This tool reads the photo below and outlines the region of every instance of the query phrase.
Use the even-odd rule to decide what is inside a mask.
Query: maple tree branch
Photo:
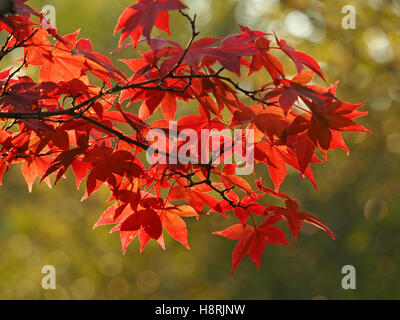
[[[254,101],[261,103],[265,105],[274,105],[274,103],[265,102],[265,101],[256,97],[255,95],[264,91],[265,90],[260,89],[256,90],[247,90],[241,87],[238,83],[234,82],[231,78],[225,76],[221,76],[220,74],[224,69],[225,68],[220,68],[216,73],[210,74],[201,74],[179,75],[171,75],[171,78],[182,79],[204,78],[215,78],[229,83],[236,89],[244,94],[250,98]]]
[[[8,87],[8,85],[12,78],[22,69],[24,65],[26,65],[27,60],[25,54],[24,59],[21,65],[9,75],[4,85],[3,84],[3,89],[1,94],[0,96],[1,96],[5,95]]]
[[[43,119],[46,118],[50,118],[50,117],[66,115],[74,116],[76,115],[76,111],[87,105],[93,105],[98,99],[107,95],[112,91],[108,90],[106,91],[101,91],[96,95],[84,101],[77,105],[67,109],[56,110],[52,111],[40,111],[40,110],[33,112],[0,112],[0,119],[40,119],[44,120],[49,121],[49,119]],[[5,91],[1,96],[8,94]],[[91,108],[87,108],[86,112]],[[54,120],[57,121],[59,120]]]
[[[37,157],[41,157],[50,156],[57,152],[63,152],[60,150],[54,150],[44,153],[35,154],[34,156]],[[21,155],[17,154],[13,157],[19,159],[27,159],[32,158],[32,155],[25,154]],[[4,154],[0,154],[0,157],[8,157],[9,155],[9,153],[2,153]]]
[[[0,89],[0,112],[0,118],[3,129],[0,136],[0,178],[12,163],[23,162],[22,171],[30,190],[34,177],[39,176],[43,180],[53,174],[57,175],[54,184],[72,167],[79,187],[82,178],[87,177],[85,198],[95,192],[104,182],[112,193],[112,204],[95,226],[104,224],[117,223],[119,232],[132,231],[129,237],[122,236],[123,252],[137,234],[141,243],[144,236],[160,241],[164,230],[188,248],[186,227],[181,217],[202,215],[205,204],[213,212],[236,216],[240,223],[214,233],[240,241],[232,259],[233,271],[246,253],[259,266],[262,250],[267,242],[288,244],[282,230],[269,230],[269,225],[284,218],[296,240],[299,222],[303,221],[315,224],[334,236],[317,218],[299,210],[297,202],[283,194],[263,186],[260,180],[256,181],[258,191],[252,189],[247,179],[240,178],[234,170],[241,161],[235,157],[234,167],[225,167],[226,152],[231,151],[247,159],[248,139],[241,133],[255,125],[263,135],[252,146],[260,142],[258,152],[252,159],[268,166],[272,182],[277,190],[286,174],[285,165],[299,164],[294,168],[313,182],[312,174],[306,174],[316,150],[326,153],[332,145],[330,141],[341,144],[341,140],[330,137],[321,129],[291,109],[298,98],[316,105],[308,111],[319,117],[329,129],[329,114],[336,115],[341,105],[325,116],[314,108],[323,109],[334,95],[321,90],[286,79],[283,67],[277,58],[269,58],[264,53],[275,48],[284,52],[295,64],[299,71],[299,64],[324,78],[323,73],[317,62],[274,37],[279,47],[270,47],[266,33],[240,26],[242,32],[223,38],[207,38],[197,41],[196,14],[192,17],[182,10],[187,7],[180,0],[140,1],[123,12],[115,29],[121,32],[119,49],[130,35],[132,47],[144,56],[127,64],[134,76],[130,78],[113,66],[111,59],[93,51],[90,39],[78,39],[77,32],[71,36],[61,36],[52,27],[42,34],[43,28],[29,19],[30,14],[41,15],[24,4],[25,0],[13,0],[22,4],[14,9],[20,17],[10,19],[9,28],[4,28],[10,35],[0,49],[0,60],[17,47],[23,47],[25,55],[21,66],[3,72]],[[197,146],[197,156],[194,161],[187,161],[187,153],[178,155],[172,151],[184,151],[187,141],[175,136],[167,122],[178,117],[176,133],[189,129],[197,133],[204,129],[221,131],[241,127],[240,136],[221,143],[220,139],[210,147]],[[190,22],[186,47],[162,37],[155,47],[151,41],[153,27],[169,32],[169,11],[180,9],[179,13]],[[255,90],[238,81],[243,67],[248,67],[251,73],[265,68],[273,80]],[[168,149],[143,138],[150,128],[157,128],[168,134]],[[39,81],[27,76],[18,78],[18,73],[26,64],[40,67]],[[285,198],[286,208],[260,203],[259,197],[269,195]],[[188,117],[178,111],[182,102],[199,102],[199,112],[194,108]],[[141,117],[146,106],[149,116],[161,108],[162,122],[151,122],[154,117]],[[146,152],[167,157],[145,163],[141,158]],[[134,114],[126,111],[128,106],[139,100],[144,107]],[[349,104],[346,108],[348,120],[361,115]],[[177,216],[174,220],[161,215],[161,211],[173,208]],[[149,52],[138,51],[137,44],[146,40],[150,48]],[[198,156],[200,147],[212,158],[202,163]],[[275,105],[285,112],[284,118],[272,108],[259,108],[265,105]],[[104,83],[102,87],[93,85],[89,74]],[[302,131],[297,133],[297,119],[301,120]],[[255,214],[265,221],[256,226]],[[237,153],[236,144],[240,142],[246,143],[246,149],[241,145]],[[350,126],[353,122],[343,120],[343,125]],[[246,106],[252,99],[257,106]],[[307,80],[309,75],[304,76],[298,72],[302,80]],[[172,201],[182,201],[188,205],[176,204]],[[286,150],[273,149],[278,146],[284,146]],[[279,151],[283,155],[274,157],[275,151]],[[265,234],[258,238],[257,229]],[[272,166],[280,173],[273,175]],[[175,184],[180,184],[177,194]],[[273,144],[273,137],[280,139]]]
[[[194,173],[183,174],[183,173],[172,169],[170,170],[174,173],[172,174],[177,174],[181,177],[187,180],[190,183],[185,187],[191,188],[197,185],[201,185],[203,184],[207,185],[213,190],[218,193],[223,200],[227,201],[232,208],[239,207],[245,210],[251,205],[248,205],[244,206],[240,204],[240,200],[236,203],[230,199],[226,196],[226,192],[232,190],[236,187],[234,186],[220,190],[212,184],[211,177],[211,169],[214,168],[210,165],[212,164],[207,164],[203,167],[205,167],[207,175],[205,179],[206,180],[195,181],[194,182],[192,178],[194,174]]]
[[[104,130],[113,134],[121,140],[122,140],[128,143],[139,147],[143,149],[144,150],[148,150],[149,146],[135,140],[125,135],[121,132],[102,123],[90,117],[88,117],[84,115],[80,115],[80,119],[82,119]]]
[[[14,30],[13,30],[8,37],[7,37],[5,42],[0,50],[0,56],[1,58],[6,54],[3,54],[5,51],[8,44],[13,37],[15,32]]]
[[[179,93],[183,93],[191,86],[193,78],[217,78],[229,83],[235,88],[253,100],[265,104],[265,102],[255,97],[256,93],[260,92],[260,90],[249,91],[241,87],[230,78],[220,75],[224,68],[220,68],[216,73],[208,75],[207,74],[201,75],[191,73],[188,75],[174,75],[174,73],[182,63],[189,50],[191,45],[198,34],[195,24],[196,20],[196,15],[192,18],[181,10],[179,10],[180,14],[188,20],[191,26],[192,34],[187,46],[179,60],[176,64],[165,76],[147,80],[142,82],[124,85],[117,84],[112,88],[105,91],[101,90],[99,94],[69,109],[40,112],[0,112],[0,119],[42,119],[47,118],[46,121],[59,122],[73,121],[73,119],[80,118],[79,115],[89,110],[96,100],[107,95],[129,89],[154,90],[159,91]],[[178,89],[171,87],[161,87],[167,78],[186,79],[188,80],[184,87]],[[6,89],[11,77],[22,68],[22,67],[26,62],[26,56],[24,62],[7,80],[6,85],[4,86],[2,95],[6,94]],[[65,120],[59,119],[49,119],[50,117],[68,115],[73,116],[73,118]],[[18,46],[24,45],[29,39],[33,37],[37,30],[34,31],[29,37],[18,43]],[[88,106],[77,115],[75,111],[85,106]],[[158,82],[157,86],[147,86],[147,84],[153,83]]]
[[[9,37],[8,37],[0,50],[0,60],[2,60],[4,56],[5,56],[16,49],[20,47],[23,47],[38,31],[38,29],[35,30],[35,31],[31,33],[28,37],[21,41],[17,42],[11,47],[6,48],[10,40],[13,38],[14,34],[15,31],[12,32]]]
[[[108,132],[113,134],[118,138],[128,143],[136,146],[141,148],[142,149],[148,151],[151,147],[156,153],[160,154],[169,158],[176,158],[178,161],[179,159],[180,158],[167,152],[162,151],[162,150],[155,149],[151,146],[138,141],[131,138],[127,136],[121,132],[102,123],[90,117],[88,117],[84,115],[80,115],[80,117],[79,118],[88,122]],[[205,164],[199,163],[195,165],[202,166],[208,167],[208,164]]]
[[[12,128],[16,123],[17,125],[17,119],[12,119],[14,120],[10,123],[12,124],[7,125],[8,121],[6,123],[3,127],[3,130],[8,130]]]
[[[188,43],[183,53],[178,61],[174,67],[161,79],[159,84],[163,82],[168,77],[173,75],[173,74],[179,67],[182,63],[186,56],[194,40],[199,34],[200,33],[196,31],[195,21],[196,23],[196,15],[192,18],[181,10],[179,10],[179,13],[186,18],[189,22],[191,26],[191,31],[192,33]]]

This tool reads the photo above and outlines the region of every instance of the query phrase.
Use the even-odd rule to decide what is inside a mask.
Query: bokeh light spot
[[[17,234],[12,237],[9,241],[9,246],[11,251],[16,257],[20,258],[24,258],[30,255],[30,254],[32,250],[32,243],[30,239],[27,235],[23,234]]]
[[[149,270],[145,270],[140,273],[139,274],[137,278],[137,286],[138,290],[142,292],[142,293],[149,294],[153,293],[157,291],[160,285],[160,278],[158,274],[153,271]]]
[[[373,221],[377,221],[381,220],[386,216],[388,209],[388,207],[386,201],[379,199],[369,199],[366,203],[364,207],[364,215],[367,220]]]
[[[123,278],[121,277],[116,277],[118,278],[113,278],[109,280],[107,288],[108,295],[113,299],[118,299],[129,298],[128,295],[129,295],[130,287],[129,283]]]
[[[105,253],[99,260],[98,264],[99,268],[102,273],[103,274],[109,277],[113,277],[121,273],[122,269],[122,258],[114,253]]]
[[[400,154],[400,132],[395,132],[393,133],[392,133],[388,136],[386,141],[387,147],[389,151],[396,154]]]
[[[95,292],[95,288],[93,283],[90,279],[83,277],[74,281],[71,286],[70,289],[71,294],[73,299],[84,300],[91,299],[93,296]]]
[[[61,274],[65,273],[68,269],[70,265],[70,258],[62,251],[60,250],[56,250],[52,252],[47,256],[48,265],[54,265],[57,271],[57,274]]]
[[[295,10],[296,11],[291,11],[287,16],[285,20],[285,25],[289,33],[299,38],[307,38],[311,36],[313,32],[313,25],[311,21],[307,15],[299,11]]]
[[[385,32],[379,28],[369,28],[364,32],[363,37],[368,49],[369,54],[372,59],[379,63],[386,63],[392,60],[393,56],[393,52],[391,44]]]

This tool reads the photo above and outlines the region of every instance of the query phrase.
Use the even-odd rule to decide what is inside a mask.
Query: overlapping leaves
[[[335,94],[336,84],[327,88],[316,85],[313,79],[315,74],[326,81],[324,73],[316,60],[303,52],[298,51],[276,36],[242,26],[239,33],[220,38],[196,38],[195,20],[182,11],[187,7],[179,0],[140,0],[126,9],[119,18],[115,32],[121,31],[119,50],[129,47],[136,48],[140,40],[148,44],[148,50],[141,52],[142,57],[121,60],[131,69],[131,74],[123,74],[105,55],[95,52],[89,39],[78,39],[78,32],[61,37],[54,28],[45,29],[30,19],[38,13],[24,4],[24,0],[14,0],[17,15],[9,15],[0,18],[0,31],[11,34],[1,52],[5,55],[18,47],[25,48],[21,68],[0,71],[0,118],[5,121],[0,133],[0,177],[14,163],[22,162],[22,171],[30,191],[37,177],[50,186],[66,175],[69,168],[74,172],[78,188],[86,177],[85,199],[104,185],[110,190],[110,205],[94,226],[114,225],[111,231],[119,231],[124,254],[131,242],[138,237],[142,251],[150,239],[155,239],[165,249],[164,234],[168,234],[189,249],[186,219],[194,217],[199,219],[213,213],[238,220],[225,229],[214,233],[238,241],[232,256],[233,272],[246,254],[259,267],[266,244],[288,244],[281,222],[286,223],[296,242],[303,223],[309,223],[323,230],[334,238],[333,232],[319,219],[299,209],[298,202],[278,191],[287,176],[287,164],[316,186],[311,165],[326,160],[328,150],[339,148],[349,151],[342,137],[342,131],[368,131],[353,120],[367,113],[358,111],[361,105],[341,101]],[[142,156],[149,147],[144,137],[153,128],[169,134],[171,120],[177,120],[175,125],[178,133],[188,129],[200,134],[202,130],[220,130],[249,129],[254,131],[254,162],[263,164],[265,169],[264,182],[268,174],[274,191],[264,185],[252,175],[253,180],[236,175],[237,164],[171,162],[167,164],[145,164]],[[192,37],[187,48],[174,41],[152,36],[153,26],[170,34],[169,12],[179,10],[190,22]],[[250,75],[263,69],[270,75],[269,82],[254,91],[240,87],[237,77]],[[201,151],[219,154],[219,160],[227,160],[229,151],[237,142],[234,137],[226,137],[216,148],[210,146]],[[283,65],[273,53],[279,49],[293,61],[298,74],[288,77]],[[171,157],[170,152],[184,147],[184,143],[170,140],[166,146],[157,143],[159,153]],[[31,65],[39,67],[39,81],[18,74],[20,69]],[[152,123],[148,120],[160,107],[163,118]],[[269,197],[280,198],[282,206],[264,204]],[[176,119],[177,109],[185,108],[186,116]],[[189,102],[195,102],[198,107],[191,111]],[[92,76],[105,84],[99,86]],[[200,153],[193,158],[201,160]],[[124,44],[129,37],[132,43]]]

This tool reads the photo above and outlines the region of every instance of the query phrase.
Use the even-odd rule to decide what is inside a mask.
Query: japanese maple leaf
[[[208,186],[202,185],[198,185],[191,188],[187,188],[183,186],[179,185],[172,188],[169,197],[170,200],[180,200],[185,199],[191,207],[193,207],[196,211],[201,212],[206,205],[214,210],[217,206],[218,202],[214,197],[207,193],[211,190]]]
[[[143,222],[147,226],[146,228],[150,234],[154,235],[154,232],[160,234],[160,220],[155,217],[155,212],[149,209],[142,210],[139,217],[137,213],[133,213],[131,207],[127,206],[119,206],[116,204],[105,210],[99,220],[95,224],[93,228],[104,225],[117,224],[110,232],[119,231],[123,253],[125,254],[129,244],[138,236],[142,252],[148,241],[152,238],[146,231],[143,226]],[[161,233],[157,240],[164,249],[165,247],[164,240]],[[148,217],[140,217],[146,214],[146,210],[150,212]],[[151,225],[152,218],[155,222]],[[125,226],[121,229],[124,222]]]
[[[125,246],[123,234],[125,232],[133,232],[137,230],[139,231],[139,240],[143,249],[146,243],[152,238],[162,242],[161,244],[163,248],[165,247],[162,236],[162,231],[161,227],[165,229],[173,238],[189,249],[187,238],[187,233],[186,224],[182,218],[196,216],[197,212],[191,207],[186,205],[176,206],[172,206],[161,199],[151,195],[147,198],[143,198],[140,204],[146,207],[130,215],[121,223],[120,228],[122,245]]]
[[[226,69],[233,72],[239,76],[240,76],[240,66],[243,59],[240,58],[243,56],[249,56],[255,53],[259,52],[259,48],[254,41],[267,34],[260,31],[252,31],[245,27],[241,27],[243,32],[241,33],[228,36],[222,40],[219,47],[210,48],[196,49],[197,52],[203,52],[206,56],[219,62]],[[212,42],[212,38],[209,38]],[[206,41],[204,44],[208,44]]]
[[[274,95],[275,94],[280,93],[279,98],[279,104],[282,109],[287,113],[289,110],[298,99],[298,97],[305,93],[306,89],[301,87],[299,88],[298,84],[305,85],[310,82],[313,78],[314,72],[310,70],[303,70],[297,74],[289,81],[282,80],[281,82],[284,86],[276,89],[271,92],[270,95]],[[314,93],[314,100],[320,101],[316,96]]]
[[[2,81],[8,78],[10,74],[10,72],[13,68],[12,67],[8,69],[1,72],[0,73],[0,80]]]
[[[255,228],[247,224],[236,224],[231,226],[224,230],[213,232],[215,234],[223,236],[230,239],[239,240],[232,253],[232,271],[231,276],[233,275],[238,265],[247,253],[251,259],[256,265],[258,269],[260,266],[260,261],[265,247],[267,243],[276,244],[281,244],[290,245],[290,243],[286,240],[284,232],[272,224],[278,221],[275,219],[270,219],[268,218]]]
[[[180,205],[182,206],[168,207],[163,209],[159,211],[161,220],[162,226],[175,240],[179,242],[183,245],[189,250],[189,246],[187,238],[187,231],[186,224],[182,217],[192,217],[198,215],[196,211],[191,207],[187,205]]]
[[[160,105],[162,114],[166,120],[173,120],[175,116],[177,106],[177,102],[175,96],[167,92],[159,91],[155,91],[151,92],[146,92],[142,98],[144,101],[139,110],[138,114],[139,118],[143,120],[147,118],[155,112]]]
[[[285,114],[282,109],[276,106],[262,107],[264,106],[257,105],[253,106],[249,106],[242,110],[235,111],[232,121],[232,125],[242,124],[253,123],[256,127],[259,130],[273,142],[278,141],[281,137],[285,130],[285,129],[289,127],[291,122],[294,120],[294,116],[291,114]]]
[[[138,230],[143,227],[147,234],[154,239],[158,239],[162,234],[162,226],[161,221],[157,213],[153,209],[149,208],[145,208],[145,209],[137,211],[137,213],[134,213],[128,217],[125,221],[122,222],[120,229],[120,231],[133,231]]]
[[[289,134],[307,130],[308,136],[323,153],[325,158],[328,150],[340,147],[346,150],[347,148],[344,143],[340,131],[350,131],[371,132],[362,126],[355,123],[353,119],[367,114],[367,112],[361,112],[356,110],[362,106],[362,104],[353,104],[330,99],[326,99],[324,104],[322,106],[307,100],[304,101],[313,113],[305,113],[298,116],[292,124],[290,129]]]
[[[139,164],[134,162],[134,156],[129,152],[124,150],[120,150],[113,152],[108,147],[103,150],[94,149],[92,152],[88,152],[84,161],[91,162],[94,167],[91,171],[86,181],[87,187],[87,194],[83,197],[86,197],[97,191],[104,182],[107,182],[109,185],[116,186],[124,176],[131,179],[134,177],[138,177],[144,174],[143,168]]]
[[[111,232],[118,231],[120,231],[120,236],[123,252],[124,255],[128,246],[137,236],[140,244],[140,252],[143,252],[144,249],[149,240],[153,238],[147,233],[143,227],[138,228],[140,229],[134,230],[123,230],[125,231],[120,230],[120,226],[118,226],[111,230]],[[157,240],[157,241],[163,249],[165,249],[165,245],[162,233],[161,235]]]
[[[285,77],[285,71],[283,66],[281,62],[274,56],[266,52],[261,55],[257,54],[253,56],[251,62],[248,66],[249,67],[249,71],[248,75],[252,74],[253,72],[258,71],[263,67],[268,71],[271,76],[273,80],[278,80]]]
[[[258,188],[265,194],[275,197],[285,199],[285,208],[274,206],[267,206],[264,210],[264,215],[267,214],[268,215],[272,214],[283,217],[290,229],[296,242],[298,233],[301,229],[303,221],[312,224],[328,233],[335,240],[335,236],[331,230],[321,221],[312,215],[305,212],[299,210],[298,201],[291,198],[285,194],[278,192],[272,190],[268,188],[263,186],[260,178],[256,182]]]
[[[269,142],[262,141],[256,144],[255,149],[255,160],[267,163],[271,178],[277,191],[286,176],[286,164],[290,165],[309,178],[311,182],[315,185],[312,172],[309,166],[309,162],[321,162],[313,155],[315,147],[310,139],[301,140],[302,137],[296,136],[297,140],[289,140],[292,142],[291,149],[284,145],[287,133],[291,125],[296,118],[293,114],[284,112],[281,108],[274,106],[265,107],[259,106],[251,106],[245,109],[235,112],[233,119],[233,125],[250,123],[255,125],[255,127],[268,137]]]
[[[285,200],[286,208],[277,207],[273,206],[268,206],[266,209],[266,213],[273,213],[282,216],[286,222],[292,233],[294,239],[297,241],[297,237],[298,233],[301,229],[303,221],[307,223],[311,224],[323,230],[327,233],[335,240],[335,234],[321,221],[317,218],[305,212],[299,210],[298,202],[289,198]]]
[[[259,48],[255,42],[258,39],[268,34],[258,31],[251,31],[250,29],[240,26],[243,32],[225,37],[221,42],[219,46],[212,47],[215,43],[222,39],[208,37],[200,39],[192,43],[185,55],[183,61],[193,67],[197,68],[202,60],[202,65],[212,65],[217,61],[226,69],[235,73],[240,76],[240,65],[246,61],[240,57],[252,55],[259,52]],[[170,41],[166,42],[164,41],[164,45],[171,44],[173,49],[166,53],[169,56],[168,65],[172,66],[176,64],[185,51],[179,44]]]
[[[218,41],[221,39],[219,38],[215,38],[207,37],[198,40],[194,42],[193,43],[190,47],[185,57],[184,62],[185,62],[194,67],[198,66],[207,51],[205,49],[209,48]],[[184,49],[181,48],[182,53]]]
[[[135,193],[125,190],[120,194],[123,194],[131,204],[128,207],[124,205],[113,205],[107,209],[96,223],[93,228],[103,225],[114,224],[119,224],[112,231],[120,230],[123,250],[125,252],[126,248],[138,232],[141,238],[139,229],[143,228],[142,233],[145,233],[150,237],[146,241],[157,236],[156,240],[160,240],[159,231],[159,222],[161,222],[162,228],[171,235],[171,237],[189,249],[186,224],[182,217],[189,217],[198,216],[198,212],[188,205],[182,205],[174,206],[150,194],[144,194],[142,199],[135,197]],[[138,213],[134,213],[130,208],[134,207],[132,201],[136,202],[136,207],[139,208]],[[142,240],[147,237],[143,234]],[[145,201],[147,208],[143,207]],[[144,248],[145,243],[140,242]],[[157,218],[154,214],[155,212],[159,218]]]
[[[304,76],[305,75],[304,71],[301,71],[297,78],[296,76],[291,80],[286,79],[278,80],[281,86],[274,89],[267,93],[263,98],[266,102],[278,104],[287,113],[289,110],[298,99],[299,98],[303,98],[311,100],[314,103],[318,105],[323,105],[327,99],[337,100],[333,93],[326,89],[322,87],[314,85],[305,85],[303,81],[307,81],[308,75]]]
[[[24,54],[28,65],[33,65],[40,66],[48,62],[48,58],[51,54],[51,48],[52,46],[50,41],[48,38],[49,35],[46,29],[36,29],[34,32],[33,29],[29,32],[33,33],[29,40],[24,48]]]
[[[41,16],[40,15],[37,11],[30,7],[25,4],[28,0],[11,0],[14,12],[17,13],[25,19],[27,20],[29,17],[31,13],[37,16]]]
[[[303,70],[303,66],[307,66],[309,68],[317,74],[323,79],[325,80],[325,77],[317,61],[310,56],[302,52],[298,51],[294,48],[288,45],[286,41],[282,39],[280,40],[278,39],[276,35],[275,36],[276,42],[277,42],[279,46],[285,53],[294,63],[299,74]]]
[[[179,43],[169,40],[167,40],[157,37],[148,40],[148,42],[153,51],[152,53],[154,58],[158,60],[162,59],[165,60],[158,69],[168,71],[177,64],[184,54],[183,62],[195,68],[198,68],[202,59],[206,56],[207,50],[213,49],[210,47],[221,39],[219,38],[214,38],[206,37],[193,42],[188,49],[183,48]]]
[[[254,231],[254,227],[247,224],[236,224],[231,226],[224,230],[213,232],[213,234],[220,235],[230,239],[239,240],[233,251],[232,256],[232,266],[233,266],[231,275],[232,275],[240,262],[244,257],[248,251],[250,243],[250,240]]]
[[[121,79],[127,80],[122,72],[121,72],[113,66],[111,61],[106,57],[96,52],[93,52],[93,48],[90,40],[81,38],[76,44],[76,48],[72,49],[72,54],[79,55],[87,58],[86,62],[86,66],[90,72],[91,72],[100,79],[108,84],[109,88],[111,85],[110,78],[113,78],[114,80],[121,81]]]
[[[32,192],[32,188],[36,177],[42,178],[53,159],[49,156],[43,156],[45,157],[29,158],[24,161],[21,170],[28,186],[29,192]],[[44,180],[51,189],[51,183],[49,177],[44,179]]]
[[[121,231],[121,226],[124,221],[132,215],[132,208],[125,206],[120,206],[116,204],[110,207],[105,210],[100,218],[93,227],[93,230],[99,226],[113,224],[118,224],[110,230],[110,233],[117,231],[121,232],[120,233],[120,239],[121,241],[123,254],[125,254],[128,246],[136,237],[141,231],[146,232],[140,227],[137,229],[131,230],[127,230]]]
[[[61,80],[68,81],[76,78],[80,78],[85,72],[86,68],[85,63],[85,58],[78,55],[72,55],[71,50],[76,44],[79,31],[75,32],[75,33],[67,35],[63,37],[64,43],[59,41],[55,46],[53,52],[49,51],[46,56],[46,60],[41,57],[42,64],[39,75],[41,81],[50,81],[57,82]]]
[[[56,157],[43,176],[42,180],[52,173],[57,171],[57,176],[54,185],[56,184],[58,180],[62,177],[68,168],[70,166],[76,161],[76,157],[82,152],[81,148],[77,148],[65,151]],[[87,172],[84,165],[80,165],[80,162],[76,162],[78,163],[74,166],[78,174],[76,175],[77,181],[77,187],[83,178]],[[78,169],[84,169],[84,176],[79,174],[80,170]]]
[[[303,133],[296,136],[296,140],[295,144],[291,144],[291,148],[295,150],[298,161],[300,168],[301,173],[305,173],[306,170],[309,164],[312,160],[315,150],[316,147],[312,140],[310,139],[306,133]],[[288,146],[290,143],[290,139],[288,139]]]
[[[253,193],[252,189],[246,180],[236,175],[235,172],[237,168],[237,164],[226,164],[223,168],[220,173],[216,170],[215,171],[216,174],[218,174],[221,181],[225,186],[225,187],[229,189],[233,186],[236,186],[240,188],[249,194]]]
[[[146,39],[150,39],[152,29],[154,25],[161,30],[170,33],[169,24],[169,16],[168,11],[173,10],[179,10],[187,8],[180,0],[139,0],[139,2],[134,5],[129,6],[121,15],[114,31],[114,34],[121,30],[122,32],[119,43],[119,47],[124,43],[128,36],[131,37],[134,47],[136,47],[140,36],[145,35]]]
[[[272,145],[267,142],[260,142],[255,147],[255,158],[257,161],[261,161],[267,164],[270,176],[275,188],[276,193],[278,191],[287,174],[286,163],[300,172],[302,178],[307,177],[311,182],[315,188],[317,188],[312,170],[308,164],[322,162],[315,155],[311,154],[311,159],[307,161],[307,167],[303,170],[300,164],[295,151],[287,146],[281,145]]]

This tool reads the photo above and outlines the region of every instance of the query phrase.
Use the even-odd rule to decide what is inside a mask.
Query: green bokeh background
[[[351,151],[349,157],[342,150],[330,151],[328,162],[314,167],[319,191],[315,190],[308,181],[303,183],[297,174],[291,171],[281,190],[298,199],[303,209],[316,215],[329,225],[337,235],[335,242],[320,230],[305,226],[294,246],[266,246],[260,271],[245,257],[234,277],[230,279],[231,253],[236,241],[210,235],[212,231],[218,230],[232,223],[219,216],[201,218],[199,222],[188,220],[190,251],[166,236],[167,251],[163,251],[154,241],[140,255],[137,240],[128,249],[126,255],[122,255],[118,233],[109,235],[107,226],[92,230],[92,226],[106,207],[107,190],[103,189],[88,200],[80,202],[84,190],[76,190],[74,178],[70,175],[50,191],[45,184],[36,183],[30,195],[17,165],[6,174],[0,192],[0,299],[385,299],[400,299],[400,201],[400,3],[396,0],[322,1],[312,0],[184,0],[197,13],[201,36],[222,36],[239,31],[237,23],[267,31],[274,30],[298,49],[309,53],[321,63],[330,84],[339,79],[338,97],[354,103],[363,102],[370,116],[359,121],[375,134],[355,133],[344,134]],[[62,35],[81,29],[80,36],[92,39],[95,50],[107,55],[117,46],[118,36],[112,36],[117,17],[132,0],[63,0],[55,1],[31,0],[27,3],[38,9],[50,4],[56,8],[56,25]],[[41,286],[41,268],[49,263],[57,269],[57,290],[43,290]],[[172,38],[185,44],[188,34],[184,19],[174,13],[171,17]],[[341,286],[343,265],[354,265],[357,273],[357,290],[344,290]],[[356,7],[356,30],[342,28],[342,8],[345,4]],[[123,69],[118,59],[133,57],[132,51],[128,49],[113,55],[113,61]],[[246,85],[259,85],[268,79],[259,76],[248,80],[242,79]],[[2,61],[0,70],[4,70],[11,61]],[[293,67],[287,64],[288,71],[294,73]]]

